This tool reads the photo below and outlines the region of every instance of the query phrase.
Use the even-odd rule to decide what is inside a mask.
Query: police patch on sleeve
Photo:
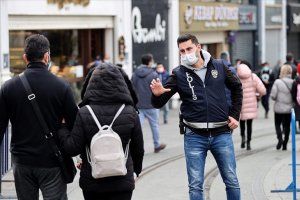
[[[218,76],[218,71],[216,70],[212,70],[211,73],[213,77],[213,78],[217,78]]]

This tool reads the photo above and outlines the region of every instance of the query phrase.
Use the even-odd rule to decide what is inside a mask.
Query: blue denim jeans
[[[149,122],[151,128],[153,141],[154,143],[154,148],[158,148],[160,146],[159,137],[159,129],[158,124],[159,126],[158,115],[158,109],[154,109],[156,108],[152,109],[139,109],[139,115],[141,126],[143,127],[144,122],[145,118],[147,118]]]
[[[169,105],[169,102],[167,102],[164,106],[159,109],[157,109],[158,113],[158,119],[160,116],[160,111],[163,111],[163,121],[166,122],[168,121]]]
[[[203,190],[204,174],[205,162],[207,155],[207,151],[210,150],[215,159],[217,164],[224,183],[225,183],[226,187],[227,200],[240,200],[240,189],[239,184],[236,173],[236,164],[235,157],[234,148],[232,140],[232,136],[230,132],[225,132],[221,134],[214,137],[207,137],[201,136],[193,132],[187,128],[184,137],[184,148],[185,152],[187,169],[189,185],[189,194],[190,200],[203,200]]]

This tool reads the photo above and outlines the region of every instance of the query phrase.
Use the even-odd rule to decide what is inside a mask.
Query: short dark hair
[[[25,43],[24,51],[26,55],[28,61],[31,62],[41,61],[42,60],[45,53],[50,50],[50,45],[49,41],[44,35],[38,34],[33,34],[26,38]]]
[[[147,54],[142,55],[141,60],[142,64],[147,65],[148,65],[151,60],[153,60],[153,58],[152,54],[149,53]]]
[[[228,53],[224,52],[223,51],[220,55],[220,59],[222,59],[228,61],[229,61],[229,57]]]
[[[179,48],[179,44],[187,41],[190,40],[192,41],[192,43],[197,45],[199,44],[198,40],[195,35],[189,34],[182,34],[184,35],[180,35],[177,40],[177,45]]]
[[[290,51],[289,53],[287,53],[286,57],[286,61],[290,62],[293,61],[293,55]]]
[[[246,65],[251,69],[252,69],[252,65],[247,61],[245,60],[241,60],[241,63],[239,64],[245,64]]]

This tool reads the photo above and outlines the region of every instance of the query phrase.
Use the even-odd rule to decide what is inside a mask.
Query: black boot
[[[241,148],[245,148],[245,138],[246,137],[242,136]]]
[[[250,141],[247,141],[247,146],[246,150],[251,150],[251,148]]]
[[[282,139],[278,139],[278,142],[276,148],[277,150],[281,149],[282,144],[282,142],[283,144]]]
[[[283,144],[282,149],[284,151],[288,150],[287,149],[287,145],[285,144]]]
[[[282,144],[282,149],[283,151],[287,150],[287,145],[288,141],[284,141]]]

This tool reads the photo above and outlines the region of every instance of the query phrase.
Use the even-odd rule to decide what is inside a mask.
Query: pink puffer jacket
[[[242,106],[241,115],[240,119],[242,120],[253,119],[257,117],[257,104],[256,93],[257,93],[261,96],[265,95],[266,93],[266,89],[262,82],[256,74],[252,73],[252,72],[248,66],[244,64],[241,64],[237,69],[237,74],[242,84],[243,90],[243,99]]]

